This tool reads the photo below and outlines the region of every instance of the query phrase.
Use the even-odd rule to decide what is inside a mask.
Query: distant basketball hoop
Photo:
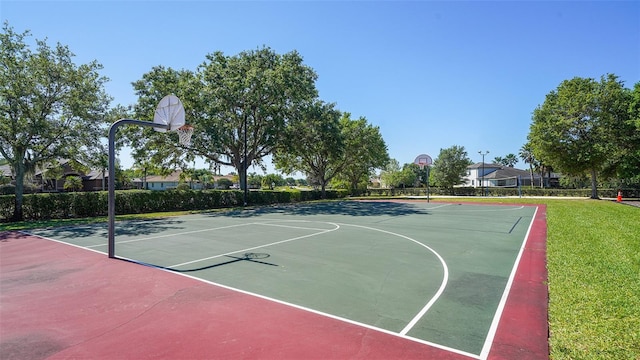
[[[430,189],[429,182],[430,172],[430,168],[433,163],[432,159],[429,155],[425,154],[420,154],[415,158],[414,163],[420,167],[420,169],[425,169],[426,166],[426,184],[427,192],[426,190],[427,196],[427,202],[430,202]]]
[[[422,154],[420,155],[419,155],[415,158],[414,163],[420,167],[421,169],[425,167],[426,166],[431,166],[433,162],[432,158],[428,155],[426,154]]]

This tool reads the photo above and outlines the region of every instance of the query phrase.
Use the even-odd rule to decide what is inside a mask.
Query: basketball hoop
[[[420,154],[415,158],[414,162],[421,170],[425,170],[426,167],[426,175],[425,173],[426,179],[425,178],[426,183],[426,186],[427,202],[430,202],[430,191],[429,184],[430,168],[433,163],[432,159],[429,155],[425,154]]]
[[[184,146],[190,146],[191,142],[191,138],[193,134],[194,130],[194,127],[190,125],[184,125],[175,130],[177,132],[179,139],[179,143]]]
[[[420,154],[422,155],[418,155],[414,161],[414,164],[418,165],[422,170],[425,167],[430,167],[433,163],[432,159],[429,155],[425,154]]]

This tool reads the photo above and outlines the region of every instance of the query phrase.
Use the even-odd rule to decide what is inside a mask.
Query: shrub
[[[0,195],[4,195],[15,194],[15,186],[10,184],[5,184],[7,185],[0,185]]]
[[[116,214],[130,214],[175,211],[204,210],[239,206],[243,204],[244,192],[237,190],[176,190],[162,191],[136,190],[128,190],[116,191]],[[51,193],[26,194],[23,198],[23,212],[25,220],[39,220],[82,217],[106,216],[108,211],[108,191],[99,192]],[[316,200],[321,199],[321,193],[317,191],[303,191],[295,189],[284,191],[250,191],[248,201],[252,205],[257,205]],[[15,195],[2,195],[0,199],[0,220],[7,220],[12,216],[14,207]],[[327,197],[332,199],[346,196],[347,192],[331,190],[326,192]]]
[[[233,184],[234,183],[230,180],[226,178],[221,178],[217,180],[217,185],[222,189],[229,189]]]

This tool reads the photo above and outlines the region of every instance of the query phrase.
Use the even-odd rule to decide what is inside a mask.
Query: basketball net
[[[194,130],[194,127],[190,125],[184,125],[179,128],[175,130],[178,134],[179,138],[179,143],[184,146],[190,146],[191,142],[191,138],[193,134]]]

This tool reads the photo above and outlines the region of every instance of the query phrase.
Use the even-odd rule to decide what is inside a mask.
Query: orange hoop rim
[[[179,143],[185,146],[190,146],[191,144],[191,138],[193,134],[195,128],[191,125],[186,124],[175,130],[178,134],[179,139]]]

